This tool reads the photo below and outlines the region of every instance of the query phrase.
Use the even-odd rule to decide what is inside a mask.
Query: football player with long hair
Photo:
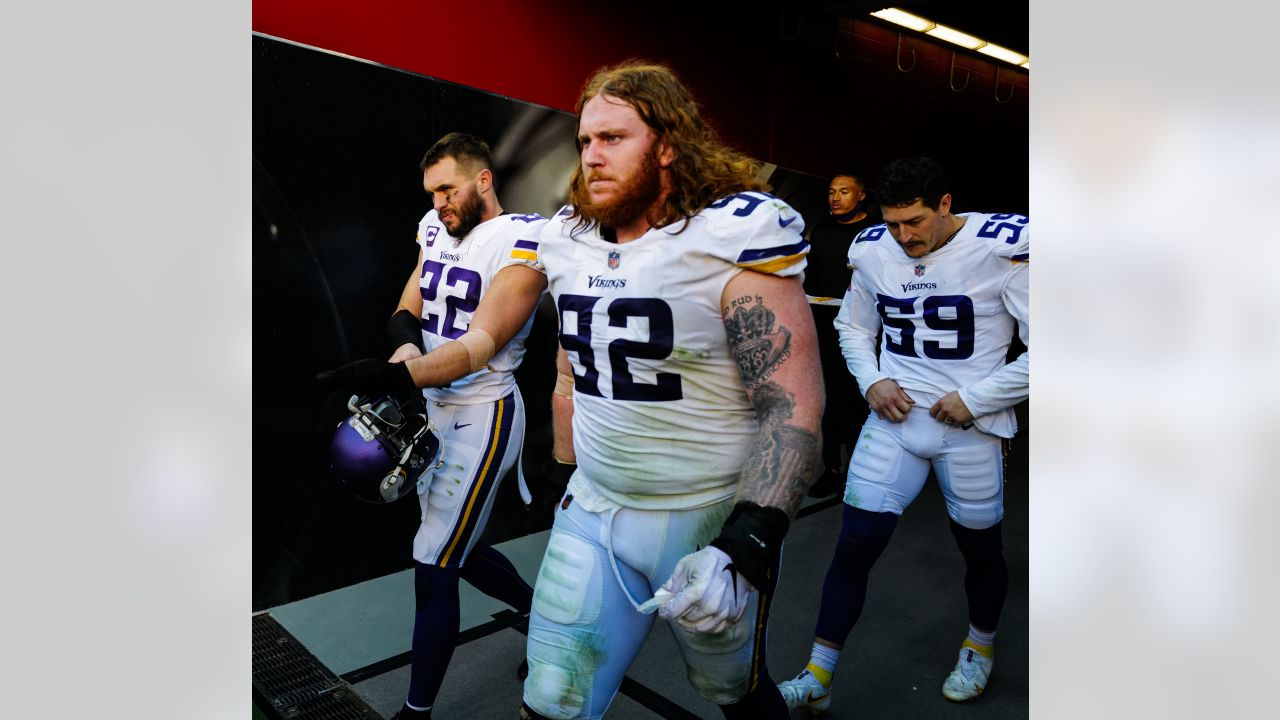
[[[765,191],[760,164],[722,144],[701,116],[691,93],[669,68],[630,61],[590,77],[577,103],[580,162],[571,179],[568,204],[543,227],[538,250],[559,315],[561,347],[555,417],[557,459],[578,463],[554,523],[535,586],[522,714],[524,718],[601,718],[654,623],[654,610],[669,621],[693,688],[730,718],[786,718],[788,711],[766,668],[764,647],[769,606],[779,572],[782,540],[817,468],[823,395],[813,322],[800,283],[807,251],[800,214]]]

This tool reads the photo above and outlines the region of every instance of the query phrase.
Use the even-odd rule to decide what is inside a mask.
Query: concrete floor
[[[1028,715],[1027,506],[1025,459],[1010,465],[1006,487],[1005,547],[1010,571],[1010,588],[997,638],[997,661],[989,689],[979,700],[960,706],[943,700],[938,689],[952,667],[967,626],[963,589],[963,564],[949,532],[942,497],[932,480],[899,523],[893,539],[873,572],[867,603],[838,666],[828,718],[960,718],[980,713],[984,719],[1023,718]],[[356,673],[355,690],[386,717],[401,705],[409,679],[406,665],[369,677],[358,670],[407,651],[412,619],[412,576],[407,571],[274,609],[270,613],[337,675]],[[770,619],[768,663],[775,681],[796,675],[808,659],[821,586],[840,526],[840,504],[809,499],[805,506],[817,506],[794,522],[787,538],[783,570]],[[524,635],[508,627],[458,646],[435,707],[435,718],[515,718],[522,690],[514,671],[524,656]],[[617,696],[605,717],[618,719],[668,717],[721,718],[718,708],[698,698],[685,679],[670,632],[659,621],[628,676],[645,689],[633,695],[676,709],[658,713],[623,692]],[[498,545],[532,583],[548,533],[542,532]],[[483,625],[506,607],[463,584],[463,630]]]

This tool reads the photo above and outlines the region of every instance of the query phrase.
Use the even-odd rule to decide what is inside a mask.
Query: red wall
[[[545,8],[571,9],[577,2],[532,3],[515,0],[487,0],[481,3],[392,0],[256,0],[253,5],[253,30],[539,104],[570,110],[579,84],[603,57],[592,48],[615,46],[625,41],[622,32],[602,35],[593,31],[590,44],[577,40],[577,26],[555,20],[561,15]]]
[[[253,30],[543,105],[571,111],[583,82],[598,67],[633,57],[669,62],[691,86],[726,139],[762,159],[769,159],[769,134],[777,87],[787,83],[777,62],[787,44],[776,8],[759,12],[743,9],[747,3],[703,2],[594,3],[571,0],[524,1],[496,0],[473,4],[396,0],[256,0],[253,7]]]

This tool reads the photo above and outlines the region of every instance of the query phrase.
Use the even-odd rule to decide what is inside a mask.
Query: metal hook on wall
[[[915,50],[911,48],[912,59],[912,63],[910,67],[904,68],[901,63],[902,33],[898,32],[897,47],[895,60],[898,70],[905,73],[913,70],[917,63],[917,59]]]
[[[795,21],[795,29],[794,33],[788,33],[786,29],[788,3],[781,3],[779,25],[779,34],[782,39],[787,40],[792,40],[800,37],[803,30],[803,16],[798,17]]]
[[[1002,100],[999,95],[999,82],[1000,66],[997,65],[995,76],[995,82],[993,90],[995,99],[997,103],[1006,103],[1010,101],[1014,93],[1014,85],[1011,83],[1009,84],[1010,90],[1007,96]]]
[[[971,79],[971,75],[969,71],[965,69],[965,78],[964,83],[961,87],[957,88],[954,83],[954,75],[956,67],[956,54],[953,50],[951,60],[951,65],[949,81],[950,89],[955,92],[961,92],[966,88]]]

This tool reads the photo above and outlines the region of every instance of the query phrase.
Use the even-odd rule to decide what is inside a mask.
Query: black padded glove
[[[544,469],[549,485],[554,488],[556,492],[562,494],[569,480],[575,471],[577,467],[576,463],[563,463],[554,459],[547,462]]]
[[[322,388],[347,391],[366,396],[379,397],[396,394],[415,392],[417,388],[405,363],[392,363],[375,358],[354,361],[336,369],[316,374],[316,381]]]
[[[780,556],[782,541],[789,527],[789,519],[783,510],[743,501],[736,504],[717,537],[709,544],[718,548],[730,557],[737,572],[762,593],[771,593],[776,582],[775,570]]]

